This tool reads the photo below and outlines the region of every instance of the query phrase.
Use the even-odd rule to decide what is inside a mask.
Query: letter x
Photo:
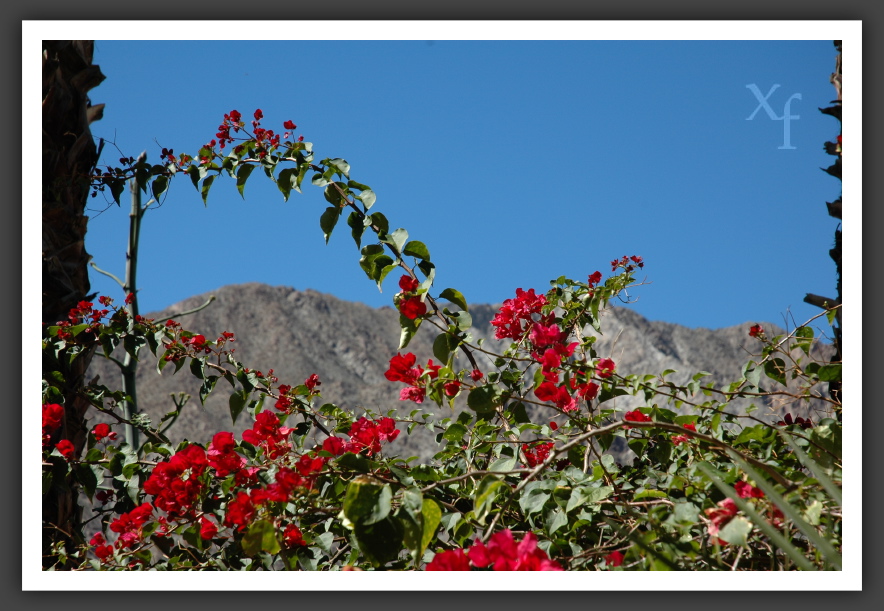
[[[776,114],[768,104],[767,101],[774,91],[781,86],[778,84],[774,84],[771,88],[766,96],[762,96],[760,91],[755,84],[745,85],[755,96],[759,103],[759,105],[746,120],[752,120],[759,110],[763,107],[771,120],[780,120],[781,118],[776,116]]]

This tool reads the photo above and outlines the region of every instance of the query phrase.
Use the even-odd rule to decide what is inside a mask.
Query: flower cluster
[[[336,456],[349,452],[358,453],[363,451],[370,456],[378,453],[381,449],[381,442],[390,443],[398,437],[400,430],[395,428],[396,423],[393,419],[384,417],[375,422],[362,417],[352,424],[348,434],[350,438],[349,443],[336,436],[327,437],[323,442],[322,449]]]
[[[776,423],[779,426],[787,426],[796,425],[800,426],[804,430],[812,428],[814,427],[812,420],[803,418],[804,417],[798,417],[793,420],[793,417],[791,413],[786,413],[783,419]]]
[[[763,336],[764,330],[760,325],[756,324],[751,326],[749,332],[749,336],[755,338]]]
[[[686,443],[690,440],[690,436],[686,435],[673,435],[671,439],[674,445],[679,445],[682,443]],[[696,432],[696,426],[692,423],[683,424],[683,428],[691,431]]]
[[[402,315],[411,320],[424,316],[427,312],[427,307],[420,295],[416,293],[420,284],[418,280],[408,275],[403,275],[400,279],[399,284],[401,292],[396,295],[395,300],[397,307]]]
[[[58,404],[42,404],[42,444],[44,448],[49,446],[52,435],[61,428],[65,413],[64,408]]]
[[[619,267],[623,268],[626,272],[630,272],[634,271],[636,267],[643,268],[644,266],[643,258],[639,256],[623,256],[620,260],[616,259],[611,262],[612,271],[615,271]]]
[[[426,394],[426,383],[438,379],[438,371],[442,365],[435,365],[430,358],[425,368],[415,367],[416,361],[416,356],[410,352],[403,356],[399,353],[391,358],[389,368],[384,377],[391,381],[400,381],[410,386],[400,390],[400,400],[410,400],[421,404]],[[457,388],[451,387],[445,391],[447,395],[451,389],[456,392],[459,387],[459,383]]]
[[[462,549],[451,550],[438,553],[426,567],[426,571],[468,571],[473,567],[481,569],[491,567],[496,571],[562,571],[562,567],[556,562],[550,559],[546,552],[537,546],[537,537],[529,531],[519,543],[515,541],[512,531],[506,529],[492,535],[487,546],[478,540],[466,551]]]
[[[124,513],[110,523],[109,529],[119,534],[116,545],[119,549],[126,548],[130,549],[137,545],[143,538],[143,527],[148,520],[152,517],[153,509],[150,503],[144,503],[127,513]]]
[[[200,445],[190,444],[169,459],[156,465],[143,487],[145,492],[154,496],[154,504],[157,508],[165,511],[171,516],[187,516],[193,514],[198,497],[205,487],[201,477],[208,466],[206,452]]]
[[[708,531],[710,536],[716,537],[719,544],[726,546],[726,542],[717,537],[718,533],[737,515],[739,509],[734,501],[730,498],[725,498],[717,503],[716,507],[706,509],[705,513],[709,521]],[[764,492],[744,481],[739,481],[734,484],[734,489],[740,498],[746,499],[755,498],[759,499],[764,498]],[[776,527],[781,527],[784,516],[777,507],[772,506],[769,513],[770,520]]]
[[[516,292],[516,299],[506,299],[490,324],[496,327],[495,336],[498,339],[510,338],[518,341],[522,338],[527,328],[522,325],[526,323],[529,325],[534,322],[533,315],[539,315],[543,306],[547,303],[545,295],[535,295],[534,288],[528,291],[518,288]]]
[[[242,440],[255,446],[263,448],[268,458],[275,459],[291,451],[291,445],[286,439],[293,429],[280,426],[280,420],[275,414],[262,410],[257,416],[252,428],[242,432]]]
[[[524,445],[523,450],[528,467],[532,468],[544,462],[549,456],[551,450],[554,446],[554,442],[549,442],[545,443],[537,443],[532,446]]]

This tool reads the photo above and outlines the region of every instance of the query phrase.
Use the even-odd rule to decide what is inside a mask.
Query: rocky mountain
[[[373,308],[309,290],[300,291],[290,287],[250,283],[223,287],[212,293],[216,300],[202,311],[182,317],[176,315],[202,305],[210,295],[198,295],[146,316],[156,318],[175,316],[187,329],[213,339],[226,330],[236,333],[235,356],[248,367],[267,373],[272,367],[281,384],[300,384],[314,372],[321,378],[322,401],[359,411],[363,407],[379,412],[397,408],[401,416],[418,407],[444,417],[453,415],[450,409],[426,402],[419,406],[397,400],[401,383],[391,383],[384,378],[391,357],[396,354],[399,336],[398,313],[391,307]],[[670,378],[681,383],[698,371],[708,371],[715,382],[726,383],[739,378],[743,366],[761,344],[747,335],[750,323],[714,330],[650,321],[624,306],[607,309],[602,320],[602,334],[596,345],[599,354],[614,359],[619,373],[658,374],[667,368],[678,371]],[[203,408],[198,399],[199,382],[185,367],[175,375],[171,366],[158,375],[154,357],[145,349],[137,375],[138,407],[156,423],[162,415],[174,409],[171,396],[181,392],[193,396],[168,434],[174,443],[184,439],[207,444],[216,431],[231,430],[237,435],[250,426],[248,414],[242,414],[234,426],[229,411],[227,385],[221,380]],[[387,452],[427,459],[437,451],[433,434],[420,426],[409,437],[403,433]],[[499,306],[471,304],[474,339],[484,338],[484,347],[493,351],[503,343],[494,339],[494,328],[489,324]],[[416,353],[420,364],[432,357],[433,329],[428,324],[422,326],[406,350]],[[120,374],[112,363],[96,355],[88,379],[98,375],[102,383],[112,388],[120,387]],[[761,405],[755,414],[773,419],[781,410],[774,405]],[[620,397],[617,408],[642,405],[637,399]],[[803,413],[790,406],[794,415],[804,415],[815,406],[804,406]],[[484,371],[494,370],[488,358],[480,364]],[[771,332],[782,332],[771,324],[762,325]],[[817,349],[825,352],[829,347],[821,344]],[[550,417],[534,412],[538,419]]]

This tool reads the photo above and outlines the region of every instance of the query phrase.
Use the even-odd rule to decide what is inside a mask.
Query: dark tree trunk
[[[42,320],[45,327],[67,319],[67,313],[89,294],[88,263],[90,258],[84,246],[87,219],[84,213],[89,194],[90,177],[99,158],[89,126],[91,122],[101,118],[104,105],[91,105],[87,93],[105,79],[98,66],[92,65],[93,41],[43,41],[42,118],[43,123],[42,254]],[[50,552],[55,544],[76,542],[80,526],[77,488],[69,482],[57,482],[43,498],[43,547],[44,567],[55,564]],[[52,440],[68,439],[73,443],[79,456],[85,444],[87,431],[84,415],[89,403],[79,394],[93,352],[86,352],[74,361],[64,373],[66,383],[64,389],[65,424]]]

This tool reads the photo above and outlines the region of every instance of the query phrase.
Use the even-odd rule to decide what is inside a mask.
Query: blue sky
[[[215,134],[224,114],[235,108],[249,118],[257,107],[264,111],[263,127],[279,130],[289,118],[322,157],[343,157],[352,165],[351,178],[370,185],[378,196],[374,208],[428,246],[437,268],[436,292],[454,286],[472,303],[504,301],[519,287],[544,290],[561,274],[581,281],[597,269],[608,275],[612,258],[643,255],[648,285],[635,289],[633,309],[650,319],[713,328],[754,321],[801,322],[820,311],[801,302],[806,292],[833,295],[836,269],[827,254],[838,221],[827,216],[825,202],[838,198],[842,184],[819,169],[833,162],[821,146],[838,134],[838,122],[817,112],[835,97],[828,80],[837,54],[830,41],[220,41],[96,41],[95,61],[108,79],[92,92],[93,103],[106,103],[104,118],[93,125],[93,134],[114,143],[126,157],[147,150],[150,161],[159,162],[161,146],[192,154]],[[254,281],[313,289],[374,306],[390,305],[397,286],[392,276],[382,294],[357,266],[359,255],[343,222],[326,247],[317,221],[326,204],[320,189],[308,184],[286,203],[274,185],[256,172],[241,199],[231,179],[216,180],[206,207],[186,176],[175,181],[161,208],[145,215],[139,275],[141,311],[148,312],[228,284]],[[98,266],[123,277],[129,208],[126,195],[122,207],[107,207],[101,197],[92,200],[87,247]],[[782,120],[772,120],[760,103],[748,84],[756,86],[769,106],[781,118],[791,96],[788,144]],[[93,291],[121,296],[115,283],[94,272]],[[120,155],[108,143],[102,160],[114,164]]]

